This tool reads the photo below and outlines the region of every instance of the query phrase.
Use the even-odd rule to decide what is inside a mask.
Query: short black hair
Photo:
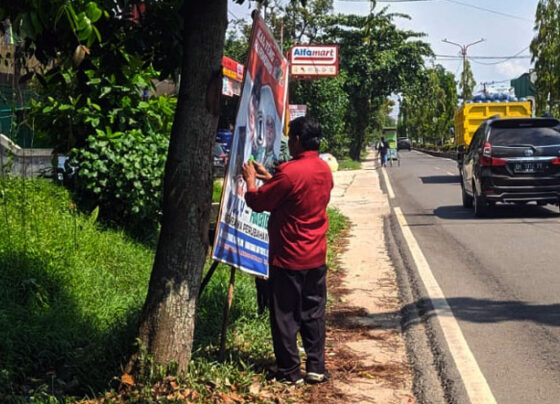
[[[289,127],[289,136],[292,137],[299,136],[300,143],[305,150],[319,150],[322,136],[321,126],[316,118],[304,116],[306,117],[299,117],[290,122]]]

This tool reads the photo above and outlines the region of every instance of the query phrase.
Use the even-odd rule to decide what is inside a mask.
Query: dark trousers
[[[290,270],[271,266],[269,279],[270,295],[270,316],[272,337],[279,375],[294,381],[301,378],[300,363],[297,345],[297,333],[300,332],[304,348],[307,356],[306,367],[307,372],[325,373],[325,327],[326,305],[326,266],[305,270]]]
[[[268,280],[261,278],[255,276],[255,281],[257,296],[258,314],[264,313],[265,309],[269,307],[269,289]]]

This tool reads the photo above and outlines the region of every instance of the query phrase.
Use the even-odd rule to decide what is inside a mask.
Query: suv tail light
[[[492,157],[492,148],[490,142],[485,142],[482,153],[480,163],[481,167],[488,167],[493,166],[495,167],[500,166],[504,166],[507,164],[507,160],[502,158]]]
[[[560,165],[560,157],[557,157],[555,158],[551,161],[552,166],[553,165]]]

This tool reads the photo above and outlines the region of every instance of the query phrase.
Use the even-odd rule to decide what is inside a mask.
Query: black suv
[[[476,216],[486,216],[489,205],[500,202],[526,203],[534,200],[540,205],[559,203],[560,195],[560,121],[549,118],[534,118],[502,119],[494,117],[484,121],[474,134],[461,166],[461,177],[463,207],[474,207]]]
[[[411,142],[409,138],[405,137],[399,137],[397,140],[397,149],[399,150],[404,149],[411,150]]]

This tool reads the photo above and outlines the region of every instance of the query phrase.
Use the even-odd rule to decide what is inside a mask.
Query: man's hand
[[[249,161],[243,164],[242,167],[242,174],[245,181],[247,185],[247,190],[256,188],[256,184],[255,184],[257,176],[255,166],[253,162],[249,160]]]
[[[257,178],[266,182],[267,181],[271,178],[272,178],[272,176],[261,163],[254,161],[253,164],[256,174],[256,178]]]

